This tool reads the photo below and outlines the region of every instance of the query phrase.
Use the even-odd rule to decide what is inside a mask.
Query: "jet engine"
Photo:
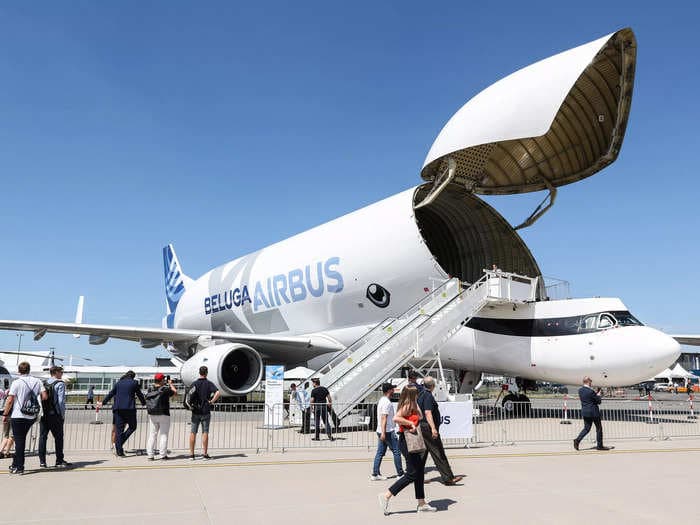
[[[199,377],[199,368],[203,365],[207,366],[209,371],[208,379],[217,385],[223,396],[245,395],[255,389],[261,381],[264,367],[262,359],[259,353],[247,345],[236,343],[228,343],[210,346],[198,352],[184,363],[181,370],[182,381],[188,386]]]

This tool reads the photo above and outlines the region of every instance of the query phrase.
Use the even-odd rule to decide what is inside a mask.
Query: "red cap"
[[[156,373],[154,376],[154,380],[158,382],[162,382],[164,379],[164,374],[160,373]]]

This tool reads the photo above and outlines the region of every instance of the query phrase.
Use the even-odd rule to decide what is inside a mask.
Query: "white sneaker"
[[[379,495],[378,493],[378,499],[380,508],[385,516],[389,516],[389,500],[387,499],[386,498],[384,493],[380,493]]]
[[[426,504],[420,505],[417,506],[417,512],[436,512],[437,508],[432,506],[427,503]]]
[[[379,475],[370,475],[369,477],[370,481],[383,481],[389,479],[385,476]]]

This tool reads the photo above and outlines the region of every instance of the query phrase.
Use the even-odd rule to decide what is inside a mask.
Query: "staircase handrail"
[[[466,287],[457,278],[451,278],[420,299],[396,317],[388,317],[376,325],[335,356],[325,365],[308,377],[305,382],[318,374],[336,373],[328,377],[324,386],[339,393],[346,392],[341,397],[343,404],[349,406],[358,402],[385,380],[386,376],[414,356],[419,357],[443,345],[489,302],[501,300],[527,303],[535,298],[533,290],[538,279],[498,270],[484,270],[484,275]],[[528,284],[528,293],[523,294],[524,289],[512,288],[511,283]],[[444,316],[452,325],[445,330],[440,324],[440,316]],[[364,382],[352,391],[346,389],[358,379]],[[377,362],[376,370],[371,360],[379,359],[384,353],[387,357]],[[406,340],[405,348],[399,345],[397,338]],[[468,302],[453,308],[455,302],[464,300]],[[444,291],[449,285],[454,285],[456,289],[450,289],[449,294]],[[384,351],[388,345],[398,344],[395,348]],[[463,313],[467,319],[459,318]],[[410,339],[415,334],[415,340]]]
[[[468,288],[463,290],[458,294],[449,300],[436,311],[428,315],[424,314],[425,318],[413,329],[417,331],[425,324],[429,322],[433,317],[442,311],[455,301],[461,298],[466,292],[478,290],[482,285],[486,284],[487,276],[483,276]],[[353,365],[358,366],[365,360],[377,352],[392,339],[402,333],[407,324],[399,330],[383,343],[374,349],[372,353],[368,354]],[[407,355],[413,353],[414,349],[409,346],[406,351],[398,356],[392,363],[392,370],[396,367],[400,366],[401,362],[405,361]],[[367,394],[360,394],[350,401],[344,399],[344,405],[350,406],[359,402]],[[368,390],[373,390],[380,385],[385,378],[381,378],[380,380],[369,386]],[[476,305],[486,301],[487,295],[477,302]],[[333,385],[324,385],[328,388]],[[477,307],[474,311],[478,311]]]
[[[373,333],[384,330],[394,322],[407,316],[409,312],[413,310],[428,298],[433,296],[452,282],[454,277],[446,280],[431,292],[414,303],[401,314],[397,317],[390,316],[382,320],[369,330],[359,337],[344,349],[339,352],[334,358],[303,380],[302,384],[309,381],[315,376],[327,373],[348,357],[356,346],[363,344]],[[393,338],[393,334],[388,338]]]

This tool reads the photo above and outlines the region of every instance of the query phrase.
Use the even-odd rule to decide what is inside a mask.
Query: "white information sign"
[[[264,426],[267,428],[281,428],[284,424],[284,408],[283,404],[284,366],[278,365],[267,365],[265,369],[265,399]]]
[[[440,434],[442,438],[471,438],[473,435],[472,417],[473,411],[473,402],[471,400],[462,402],[438,402],[441,417]]]
[[[471,438],[473,435],[473,400],[468,401],[448,402],[438,402],[441,417],[440,428],[440,436],[445,439],[450,438]],[[397,409],[397,403],[394,403],[394,408]]]

